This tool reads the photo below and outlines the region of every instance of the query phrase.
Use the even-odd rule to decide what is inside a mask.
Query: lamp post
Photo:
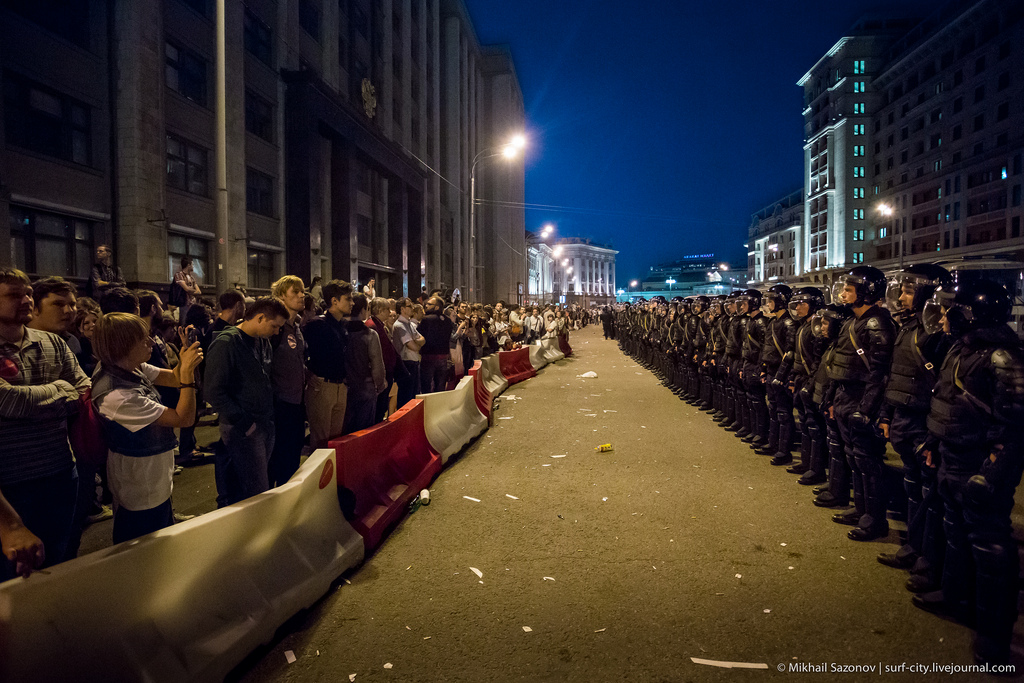
[[[672,285],[676,284],[677,281],[673,278],[670,277],[670,278],[666,280],[666,284],[669,286],[669,290],[671,293],[672,289]]]
[[[470,245],[470,275],[469,279],[470,289],[470,295],[474,297],[479,295],[476,291],[476,283],[477,279],[475,245],[476,237],[475,224],[476,206],[475,181],[477,165],[484,160],[500,156],[510,159],[514,158],[526,145],[526,138],[522,135],[515,135],[509,142],[498,147],[493,147],[480,151],[474,158],[471,165],[471,186],[470,190],[471,200],[470,225],[471,238]]]

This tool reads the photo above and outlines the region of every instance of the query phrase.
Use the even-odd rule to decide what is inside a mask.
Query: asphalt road
[[[918,675],[887,673],[885,667],[917,664],[970,665],[970,630],[915,609],[903,584],[907,575],[876,563],[875,554],[895,548],[896,532],[885,542],[857,543],[846,539],[846,528],[830,522],[831,511],[814,508],[809,490],[715,425],[706,415],[681,401],[592,327],[571,336],[576,355],[505,391],[493,427],[450,463],[431,487],[432,503],[404,520],[377,551],[318,603],[283,626],[275,643],[253,654],[231,677],[246,681],[379,681],[743,681],[797,677],[790,665],[823,665],[825,673],[803,673],[816,680],[864,680]],[[691,658],[767,665],[767,670],[725,669],[694,663]],[[838,673],[832,668],[841,665],[876,667],[867,673]],[[952,678],[983,680],[980,674],[959,673]],[[594,447],[610,442],[615,450],[599,454]],[[585,371],[596,371],[597,379],[578,379]],[[1019,625],[1014,645],[1019,655],[1021,630]]]

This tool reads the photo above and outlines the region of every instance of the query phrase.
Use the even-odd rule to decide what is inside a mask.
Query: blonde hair
[[[285,275],[272,284],[271,289],[272,296],[279,298],[283,298],[288,292],[294,288],[298,288],[299,290],[304,292],[304,284],[300,277],[292,275]]]
[[[116,365],[120,360],[124,359],[135,345],[150,336],[150,326],[140,317],[131,313],[114,312],[102,315],[97,321],[92,339],[93,349],[96,356],[104,365]]]

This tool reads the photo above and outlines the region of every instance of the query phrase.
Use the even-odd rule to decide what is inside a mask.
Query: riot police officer
[[[871,266],[857,266],[839,279],[834,286],[834,298],[851,306],[854,317],[847,321],[840,332],[828,371],[835,386],[831,407],[843,440],[853,478],[855,511],[834,515],[833,521],[856,526],[847,533],[850,539],[863,542],[888,535],[888,522],[886,518],[887,499],[883,475],[885,443],[875,425],[881,407],[895,339],[895,326],[888,311],[877,305],[885,295],[886,281],[883,272]]]
[[[747,323],[742,349],[743,366],[742,373],[743,386],[749,417],[746,435],[737,434],[743,441],[756,448],[766,445],[768,441],[768,409],[766,401],[766,390],[762,375],[761,356],[766,337],[767,321],[761,310],[762,300],[761,292],[755,289],[748,289],[738,298],[742,307],[745,303]]]
[[[945,507],[946,552],[940,591],[915,595],[912,602],[921,608],[975,621],[974,657],[981,663],[1002,664],[1008,662],[1013,625],[1017,617],[1019,558],[1010,523],[1014,492],[1024,467],[1024,357],[1019,340],[1007,324],[1011,311],[1011,298],[1003,287],[987,280],[960,284],[947,294],[941,287],[925,308],[923,322],[927,331],[934,329],[937,312],[944,330],[955,339],[943,362],[933,395],[928,420],[930,439],[925,448],[926,465],[938,465],[939,488]]]
[[[903,462],[904,487],[907,499],[907,542],[895,553],[881,553],[877,561],[889,566],[908,569],[918,565],[909,586],[932,590],[937,588],[945,542],[942,533],[942,503],[935,485],[935,470],[920,462],[920,451],[928,436],[927,421],[932,391],[944,356],[949,346],[949,339],[940,329],[930,334],[923,329],[921,317],[925,303],[929,301],[938,287],[949,290],[954,282],[945,268],[930,264],[915,264],[907,267],[891,279],[886,293],[886,305],[900,323],[894,348],[892,365],[879,421],[880,428]],[[925,544],[930,550],[925,558]]]
[[[794,402],[787,383],[780,374],[783,362],[791,363],[797,327],[788,311],[788,303],[793,291],[787,285],[779,284],[771,287],[765,295],[768,319],[762,355],[762,369],[764,374],[769,418],[768,443],[756,451],[760,454],[773,456],[770,464],[778,466],[791,464],[795,424],[793,414]]]
[[[829,304],[816,314],[812,327],[823,349],[820,363],[812,379],[813,388],[811,400],[824,420],[828,459],[827,472],[827,485],[812,489],[816,496],[814,503],[818,507],[834,508],[845,507],[849,505],[851,475],[844,444],[834,413],[830,408],[834,387],[829,375],[828,369],[836,352],[836,345],[840,331],[852,314],[849,305]],[[824,467],[819,470],[816,466],[803,475],[798,483],[808,485],[815,483],[811,478],[824,473]]]
[[[726,309],[729,319],[726,329],[726,368],[727,378],[726,409],[726,420],[722,423],[726,431],[740,433],[748,422],[748,411],[741,377],[742,367],[742,348],[746,333],[747,318],[745,314],[745,303],[741,306],[739,292],[734,292],[726,302]],[[741,432],[743,436],[750,434],[748,430]]]
[[[789,314],[796,327],[792,352],[784,356],[776,376],[781,390],[788,392],[795,406],[799,417],[800,463],[788,468],[786,472],[803,475],[812,470],[815,463],[819,467],[812,483],[824,482],[825,460],[825,427],[823,419],[812,400],[813,390],[813,378],[820,362],[823,345],[814,333],[813,317],[824,305],[824,297],[820,290],[814,287],[801,287],[794,292],[789,303]],[[817,464],[813,454],[817,448]]]

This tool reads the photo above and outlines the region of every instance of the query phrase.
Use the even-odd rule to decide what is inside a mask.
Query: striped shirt
[[[91,384],[64,340],[54,334],[24,327],[24,336],[19,344],[0,338],[0,487],[61,473],[70,469],[74,462],[68,441],[67,416],[77,411],[77,399]]]

